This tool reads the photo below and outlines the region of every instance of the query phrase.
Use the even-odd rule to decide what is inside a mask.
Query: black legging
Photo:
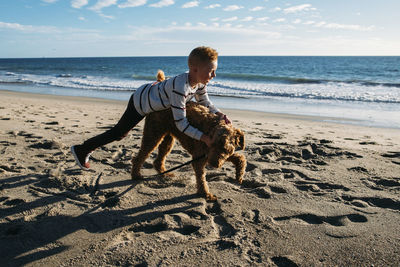
[[[144,117],[137,112],[134,106],[133,101],[133,93],[129,101],[128,105],[124,113],[120,119],[117,124],[110,129],[103,133],[89,139],[82,144],[82,147],[85,151],[90,152],[94,150],[99,147],[103,146],[114,141],[124,139],[122,138],[126,137],[130,130],[140,122]]]

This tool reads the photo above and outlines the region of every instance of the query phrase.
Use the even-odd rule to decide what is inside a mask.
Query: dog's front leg
[[[247,162],[244,155],[238,154],[239,153],[235,153],[226,160],[229,161],[233,163],[235,167],[236,171],[236,179],[240,185],[241,184],[242,184]]]
[[[166,171],[165,165],[165,161],[167,156],[170,152],[172,149],[175,142],[175,138],[171,135],[167,134],[164,138],[161,144],[159,145],[158,149],[158,153],[156,159],[155,159],[153,164],[154,168],[159,172],[157,173],[162,173]],[[172,177],[175,175],[172,173],[168,173],[167,176]]]
[[[202,159],[196,161],[192,163],[193,168],[195,172],[196,177],[197,189],[197,193],[201,196],[205,198],[207,200],[213,201],[217,200],[217,197],[210,193],[208,185],[206,179],[205,174],[205,170],[206,160],[208,159]]]

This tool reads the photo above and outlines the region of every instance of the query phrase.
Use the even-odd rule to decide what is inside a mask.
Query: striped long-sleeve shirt
[[[202,85],[192,88],[189,83],[189,76],[187,72],[155,84],[149,83],[138,88],[133,97],[134,105],[139,114],[144,116],[154,111],[166,109],[171,107],[175,123],[178,129],[187,135],[199,141],[203,133],[196,128],[190,125],[186,117],[186,103],[194,97],[198,103],[209,108],[210,112],[215,113],[219,111],[212,103],[209,99],[206,88],[206,86]]]

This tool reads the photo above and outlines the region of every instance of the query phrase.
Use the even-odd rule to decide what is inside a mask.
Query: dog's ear
[[[244,133],[240,129],[236,129],[235,134],[236,147],[241,147],[239,148],[243,150],[245,146]]]

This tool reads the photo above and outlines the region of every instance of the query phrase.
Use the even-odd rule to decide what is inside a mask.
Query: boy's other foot
[[[83,151],[81,151],[81,145],[71,146],[71,151],[78,166],[82,169],[88,171],[86,170],[90,170],[89,158],[91,153],[87,153]]]

